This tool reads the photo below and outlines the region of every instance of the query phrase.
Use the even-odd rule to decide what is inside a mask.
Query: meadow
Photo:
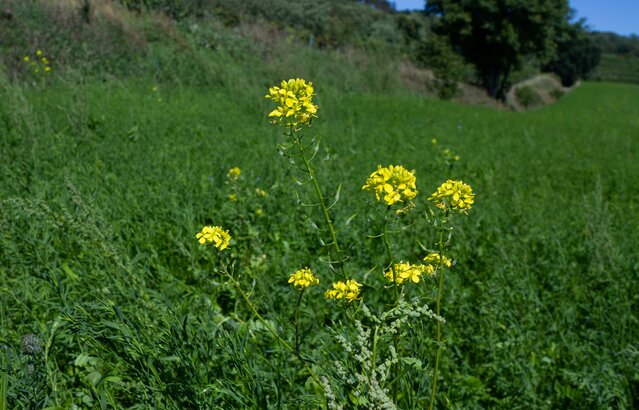
[[[326,394],[270,332],[221,274],[216,253],[198,243],[195,236],[205,225],[222,225],[231,232],[232,267],[260,314],[288,343],[294,343],[297,293],[287,282],[290,275],[304,265],[314,269],[324,290],[332,279],[317,227],[323,218],[317,207],[307,207],[313,193],[277,147],[287,138],[267,120],[272,105],[263,95],[282,78],[217,85],[199,86],[138,80],[92,80],[31,85],[0,79],[0,295],[1,299],[0,354],[0,409],[29,408],[284,408],[327,408]],[[522,114],[461,105],[403,93],[354,92],[330,83],[328,74],[315,83],[319,116],[306,134],[322,137],[315,161],[317,176],[330,198],[341,183],[337,202],[331,211],[347,256],[347,269],[366,279],[362,300],[384,301],[384,245],[375,234],[375,204],[361,186],[378,165],[400,164],[416,173],[418,194],[412,214],[415,222],[396,235],[395,252],[416,260],[437,240],[428,223],[428,197],[446,178],[460,179],[474,187],[475,205],[456,221],[449,254],[456,262],[444,282],[442,308],[444,341],[436,408],[521,408],[626,409],[639,407],[639,85],[586,82],[551,106]],[[310,288],[298,314],[303,325],[302,350],[317,373],[342,356],[334,333],[349,334],[349,308],[325,300],[320,289]],[[411,356],[398,394],[398,408],[423,409],[428,405],[435,347],[433,321],[415,321],[402,336],[402,350]],[[368,408],[334,382],[336,400],[348,408]],[[242,172],[234,183],[227,174],[235,166]],[[444,147],[460,157],[456,162],[442,152]]]

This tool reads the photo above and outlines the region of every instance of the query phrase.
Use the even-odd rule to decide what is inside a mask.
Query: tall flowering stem
[[[449,179],[438,187],[436,191],[429,198],[437,208],[443,212],[439,227],[438,254],[434,259],[438,265],[438,275],[439,273],[436,301],[436,314],[440,317],[440,310],[444,268],[452,265],[450,261],[444,255],[445,244],[443,238],[447,223],[450,216],[455,213],[460,214],[467,214],[474,204],[474,193],[471,187],[460,180],[451,180]],[[434,371],[432,381],[432,386],[429,410],[432,410],[435,402],[436,389],[437,383],[438,369],[441,357],[441,322],[437,321],[436,335],[437,337],[437,346]]]
[[[294,127],[289,127],[289,136],[292,140],[294,145],[298,150],[304,164],[304,169],[309,175],[310,181],[312,182],[314,190],[318,199],[331,240],[331,244],[335,254],[337,263],[339,267],[341,275],[344,279],[349,279],[344,266],[344,261],[341,249],[338,242],[334,226],[329,213],[329,209],[326,203],[325,198],[320,187],[314,171],[311,165],[310,160],[306,153],[300,137],[297,133]],[[331,260],[331,264],[335,261]]]
[[[257,310],[254,305],[241,287],[240,284],[231,274],[224,270],[227,276],[253,314],[275,338],[283,347],[292,353],[298,358],[313,380],[319,384],[321,384],[320,379],[302,357],[298,349],[292,346],[281,337],[278,333],[263,317]],[[300,301],[301,299],[301,293],[300,295]]]
[[[278,333],[263,317],[257,310],[247,295],[243,290],[239,282],[228,270],[226,262],[222,258],[221,271],[237,291],[253,314],[275,338],[284,348],[292,353],[299,359],[314,381],[321,385],[320,380],[313,370],[308,365],[299,352],[297,345],[297,339],[295,348],[282,338]],[[219,253],[228,248],[231,238],[229,232],[218,226],[205,226],[202,231],[196,234],[196,238],[200,244],[205,245],[210,244],[217,249]],[[298,306],[301,300],[301,293],[298,304]],[[304,287],[309,286],[305,282]]]
[[[438,247],[439,260],[437,268],[439,276],[436,297],[436,313],[439,318],[440,315],[441,295],[442,291],[444,267],[445,260],[444,253],[444,249],[445,245],[443,239],[444,232],[447,221],[448,212],[446,212],[446,216],[440,221]],[[437,343],[435,364],[432,381],[431,399],[430,400],[429,410],[432,410],[434,405],[435,399],[438,371],[441,355],[441,321],[436,321],[436,333]]]

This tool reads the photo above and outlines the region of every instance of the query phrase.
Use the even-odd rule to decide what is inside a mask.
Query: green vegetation
[[[220,4],[212,18],[200,19],[196,11],[179,11],[184,2],[130,2],[133,13],[114,3],[56,1],[39,8],[11,1],[12,18],[0,26],[0,264],[0,409],[64,408],[198,409],[327,409],[335,401],[350,409],[382,407],[370,388],[373,370],[335,341],[341,338],[381,353],[377,364],[391,363],[385,386],[399,409],[424,409],[429,405],[436,357],[440,355],[435,408],[638,408],[639,224],[639,86],[586,82],[553,105],[526,113],[501,112],[424,98],[407,89],[397,72],[396,51],[411,55],[424,47],[419,41],[365,51],[374,39],[354,36],[343,46],[309,45],[305,25],[272,27],[263,15],[230,15]],[[471,184],[477,200],[468,215],[455,220],[447,255],[455,261],[443,282],[441,312],[447,323],[413,317],[398,336],[373,334],[357,328],[351,318],[364,315],[362,302],[354,301],[348,308],[322,296],[340,270],[362,282],[362,301],[378,315],[389,308],[403,317],[418,305],[392,309],[398,296],[384,274],[391,246],[397,259],[420,262],[428,252],[449,246],[435,228],[427,197],[448,177]],[[292,76],[314,81],[319,116],[307,134],[322,140],[311,164],[331,206],[329,222],[318,206],[312,184],[290,164],[300,159],[282,146],[289,138],[267,121],[273,103],[264,98],[272,85]],[[415,172],[418,193],[410,216],[390,218],[361,186],[379,165],[399,164]],[[199,244],[195,235],[208,225],[229,229],[231,245],[220,254]],[[407,302],[426,301],[433,311],[438,304],[435,283],[426,277],[417,285],[405,284]],[[321,283],[300,292],[287,283],[290,276],[308,265]],[[417,40],[427,28],[416,16],[404,15],[397,27]],[[176,6],[171,18],[143,10],[146,5]],[[362,7],[385,22],[382,12],[350,2],[344,8]],[[400,360],[381,355],[397,346]],[[338,232],[319,233],[324,220]],[[358,373],[368,384],[348,379]],[[330,393],[317,377],[327,377]],[[452,51],[439,43],[442,55]]]
[[[529,86],[525,86],[518,89],[514,92],[518,101],[523,107],[528,108],[532,108],[542,106],[543,102],[540,96],[536,93],[534,89]]]
[[[602,81],[609,81],[629,83],[639,84],[639,57],[631,55],[603,54],[600,63],[591,75],[592,79]]]

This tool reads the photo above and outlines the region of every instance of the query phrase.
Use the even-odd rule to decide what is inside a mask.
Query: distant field
[[[305,217],[320,220],[318,209],[299,207],[296,196],[306,203],[311,188],[295,184],[289,163],[274,148],[284,137],[268,121],[267,87],[236,93],[229,89],[180,87],[142,82],[88,82],[81,85],[34,88],[0,81],[0,346],[0,363],[10,364],[0,396],[8,408],[101,408],[320,408],[325,405],[295,363],[213,271],[213,253],[199,246],[194,236],[204,224],[219,224],[230,228],[239,271],[264,315],[290,340],[295,294],[285,281],[300,266],[313,266],[327,287],[331,276],[318,258],[318,236]],[[319,116],[310,133],[323,137],[317,159],[319,177],[327,191],[344,182],[333,216],[339,224],[360,211],[339,237],[350,245],[348,269],[364,281],[366,271],[383,264],[383,247],[367,222],[369,195],[360,188],[377,165],[400,164],[417,171],[416,226],[397,239],[396,253],[407,260],[424,254],[418,243],[431,244],[435,239],[422,220],[427,196],[446,178],[458,178],[474,187],[477,202],[469,215],[457,220],[451,253],[458,263],[445,279],[443,308],[445,340],[438,408],[491,409],[556,408],[639,408],[639,95],[639,85],[586,82],[553,105],[528,113],[502,112],[410,96],[376,96],[341,92],[327,84],[317,84]],[[313,327],[303,347],[313,359],[321,360],[330,340],[329,323],[344,317],[316,291],[306,298],[302,316]],[[434,347],[432,326],[415,323],[402,345],[431,370]],[[425,370],[408,373],[400,408],[422,409],[428,404],[430,381]],[[21,337],[31,332],[44,342],[42,357],[34,366],[20,349]],[[241,170],[239,201],[228,201],[227,171],[237,165]],[[366,277],[368,296],[383,288],[378,268]],[[444,164],[439,150],[443,145],[461,157],[450,169]],[[255,187],[269,192],[265,198],[254,194]]]
[[[602,81],[610,81],[630,83],[639,84],[639,57],[633,56],[631,55],[625,56],[610,54],[603,54],[602,57],[601,62],[590,76],[591,78]]]

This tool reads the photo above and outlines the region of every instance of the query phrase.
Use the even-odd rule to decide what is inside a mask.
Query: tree
[[[434,27],[435,32],[448,37],[452,45],[468,62],[473,64],[483,85],[493,98],[503,98],[509,86],[509,75],[520,66],[524,57],[537,56],[545,61],[554,51],[555,30],[569,13],[568,0],[427,0],[426,13],[439,17]]]
[[[596,45],[594,41],[586,30],[582,20],[572,25],[567,20],[563,26],[556,41],[557,44],[555,56],[544,67],[544,69],[555,73],[560,77],[563,86],[571,86],[579,79],[586,78],[589,73],[598,65],[601,57],[601,49]]]

